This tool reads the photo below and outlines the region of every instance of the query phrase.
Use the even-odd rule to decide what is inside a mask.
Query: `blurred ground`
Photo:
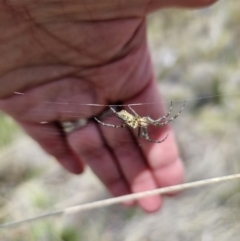
[[[188,99],[184,112],[172,125],[176,131],[182,155],[186,168],[186,182],[237,173],[240,169],[240,143],[239,139],[240,127],[240,111],[237,107],[240,103],[240,2],[236,0],[221,1],[210,8],[192,11],[182,10],[166,10],[153,14],[149,19],[149,42],[152,52],[152,56],[162,93],[168,104],[171,100],[176,101],[173,108],[178,110],[180,100]],[[240,182],[233,181],[226,183],[185,191],[176,197],[170,198],[165,198],[164,206],[160,212],[151,215],[145,214],[137,209],[130,209],[117,205],[99,210],[94,210],[58,218],[50,218],[27,224],[11,229],[0,229],[0,241],[23,241],[29,240],[38,241],[123,241],[186,241],[239,240],[240,234]],[[37,214],[69,206],[101,199],[109,197],[105,190],[90,171],[80,176],[74,176],[64,171],[31,140],[22,133],[9,118],[1,116],[0,121],[1,142],[0,157],[0,223],[26,218]],[[213,98],[201,98],[205,96],[216,96]]]

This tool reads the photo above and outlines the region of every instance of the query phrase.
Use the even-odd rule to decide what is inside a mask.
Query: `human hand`
[[[130,4],[110,1],[106,0],[100,4],[90,2],[86,4],[80,0],[72,3],[62,1],[54,4],[47,0],[39,2],[19,0],[8,4],[0,2],[0,34],[1,38],[0,81],[1,85],[0,94],[0,108],[10,115],[49,153],[54,156],[65,168],[74,173],[81,173],[85,163],[89,165],[113,195],[117,196],[180,183],[183,181],[183,167],[179,155],[173,132],[169,124],[162,128],[154,128],[151,138],[162,140],[168,132],[168,139],[160,144],[149,143],[145,140],[139,140],[135,132],[128,129],[112,129],[101,126],[96,122],[92,121],[87,125],[66,136],[62,132],[59,122],[81,118],[90,118],[97,115],[103,111],[103,107],[83,104],[95,103],[105,105],[119,102],[123,104],[153,102],[159,103],[159,105],[139,106],[134,108],[140,116],[150,115],[153,119],[162,116],[165,112],[153,73],[146,42],[146,34],[145,17],[147,13],[160,7],[170,5],[199,7],[214,1],[203,0],[144,1],[136,0]],[[162,200],[158,195],[139,200],[138,204],[145,210],[150,212],[155,211],[161,206]],[[23,92],[27,95],[14,95],[13,91]],[[110,123],[107,118],[104,122]],[[49,123],[43,125],[43,121]]]

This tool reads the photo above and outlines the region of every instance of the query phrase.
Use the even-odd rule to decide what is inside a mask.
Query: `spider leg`
[[[152,119],[148,116],[147,118],[149,122],[153,125],[156,125],[157,122],[158,124],[161,120],[165,119],[170,116],[173,106],[173,102],[171,100],[171,106],[170,104],[169,112],[165,115],[161,117],[158,119],[154,120]]]
[[[133,108],[129,105],[128,104],[128,108],[133,112],[135,116],[140,117]]]
[[[163,119],[165,119],[170,116],[171,112],[173,108],[173,103],[171,100],[171,106],[170,104],[169,112],[165,115],[156,120],[155,121],[155,122],[159,122]]]
[[[139,127],[138,130],[138,137],[141,138],[145,136],[143,129],[144,128]]]
[[[168,135],[168,133],[165,138],[161,140],[154,140],[150,139],[148,133],[147,128],[143,128],[143,135],[147,141],[155,143],[161,143],[165,141],[167,139]]]
[[[113,112],[115,114],[117,114],[117,112],[111,105],[110,108]]]
[[[186,100],[185,100],[183,105],[178,113],[164,122],[160,123],[156,121],[153,123],[152,124],[156,126],[164,126],[175,119],[180,115],[183,110],[185,106]]]
[[[99,120],[95,117],[94,118],[96,121],[104,126],[109,127],[117,128],[121,128],[126,127],[126,124],[118,125],[108,124],[103,122]]]

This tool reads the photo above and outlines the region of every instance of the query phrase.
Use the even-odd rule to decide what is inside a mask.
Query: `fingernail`
[[[160,196],[151,196],[153,197],[149,197],[141,199],[137,202],[139,202],[139,204],[143,210],[150,213],[155,212],[159,210],[162,204],[162,200]]]

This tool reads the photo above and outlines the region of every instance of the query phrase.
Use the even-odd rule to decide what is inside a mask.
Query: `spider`
[[[173,107],[173,104],[171,100],[171,105],[168,113],[158,119],[154,120],[147,116],[142,117],[137,114],[133,108],[129,105],[128,104],[128,108],[132,111],[134,115],[133,115],[129,113],[125,110],[120,110],[122,111],[118,112],[112,107],[114,106],[110,106],[110,108],[115,115],[116,113],[116,116],[124,121],[124,124],[120,125],[116,125],[104,123],[95,117],[94,118],[96,121],[104,126],[108,127],[119,128],[128,127],[132,129],[138,128],[138,137],[140,138],[144,137],[147,141],[157,143],[161,143],[167,139],[168,135],[168,133],[165,138],[161,140],[153,140],[149,138],[149,134],[148,133],[147,128],[149,125],[158,126],[164,126],[178,117],[184,108],[185,106],[186,101],[184,101],[184,103],[182,107],[178,113],[174,116],[167,119],[170,115]]]

